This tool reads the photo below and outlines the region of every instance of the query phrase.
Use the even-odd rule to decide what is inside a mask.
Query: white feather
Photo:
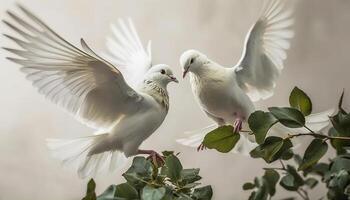
[[[286,51],[290,46],[290,39],[294,36],[294,32],[290,29],[294,22],[292,18],[292,9],[286,9],[286,4],[287,0],[270,0],[265,2],[265,7],[261,16],[248,33],[246,37],[243,53],[241,59],[235,67],[237,81],[240,86],[250,97],[253,101],[257,101],[261,99],[265,99],[272,96],[276,81],[284,67],[283,62],[287,57]]]
[[[97,173],[105,171],[113,171],[118,168],[123,167],[126,161],[126,158],[122,152],[116,151],[108,151],[98,154],[88,155],[92,147],[97,144],[101,137],[107,137],[108,133],[94,136],[75,139],[71,140],[55,139],[47,139],[47,145],[53,157],[61,161],[62,165],[65,167],[71,167],[75,168],[78,172],[78,174],[81,178],[94,177]]]
[[[142,79],[145,73],[152,67],[152,62],[151,41],[148,42],[147,47],[147,51],[145,50],[137,33],[134,25],[131,19],[126,22],[120,19],[118,21],[118,25],[111,25],[113,36],[107,39],[107,47],[109,51],[108,53],[104,54],[104,57],[109,58],[115,65],[120,67],[121,70],[126,77],[126,81],[133,87],[136,88],[139,83]]]

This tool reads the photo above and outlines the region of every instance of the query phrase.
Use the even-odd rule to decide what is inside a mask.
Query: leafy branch
[[[100,195],[96,197],[95,190],[95,183],[93,179],[89,181],[86,195],[82,200],[121,200],[125,199],[140,200],[138,199],[147,200],[210,200],[212,197],[212,186],[196,187],[201,184],[197,182],[202,178],[199,175],[199,169],[183,169],[181,162],[173,152],[166,151],[162,153],[165,158],[165,162],[163,166],[155,164],[143,157],[135,157],[131,166],[123,175],[127,182],[117,185],[112,185],[104,192]]]
[[[265,173],[262,177],[256,177],[253,182],[248,182],[243,185],[243,190],[253,190],[248,200],[263,200],[270,199],[275,193],[277,183],[286,190],[294,192],[304,200],[309,200],[308,190],[313,189],[320,181],[314,177],[319,176],[324,184],[326,184],[328,191],[325,197],[331,200],[344,200],[350,198],[350,113],[347,113],[342,107],[344,92],[341,96],[338,106],[338,113],[333,116],[329,116],[329,121],[332,125],[327,134],[313,130],[309,126],[307,120],[312,111],[312,102],[306,93],[299,88],[295,87],[291,93],[289,100],[290,107],[272,107],[268,108],[268,112],[260,111],[256,111],[249,116],[248,123],[251,131],[245,131],[240,133],[254,135],[256,142],[259,145],[250,152],[250,157],[262,159],[268,164],[274,163],[276,161],[280,161],[281,167],[264,167]],[[204,145],[210,149],[215,149],[220,152],[225,153],[231,151],[240,139],[240,134],[234,134],[230,133],[232,127],[231,126],[221,127],[207,134],[203,142]],[[305,151],[303,156],[293,152],[293,145],[292,141],[296,138],[306,136],[313,137],[313,139]],[[329,142],[338,155],[327,163],[319,162],[329,149]],[[269,136],[269,132],[277,123],[285,127],[283,130],[277,129],[285,137]],[[304,129],[308,131],[300,132],[294,129]],[[294,162],[290,161],[294,157]]]

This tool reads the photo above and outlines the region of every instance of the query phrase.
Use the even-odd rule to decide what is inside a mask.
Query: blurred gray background
[[[65,38],[77,46],[82,36],[98,52],[105,50],[105,36],[110,34],[109,25],[117,21],[118,17],[132,17],[143,42],[149,39],[153,40],[154,59],[156,63],[166,63],[172,66],[176,75],[180,78],[181,72],[178,62],[180,54],[185,50],[190,48],[199,49],[214,60],[227,66],[233,66],[240,57],[244,38],[247,31],[257,17],[262,4],[260,0],[108,0],[102,1],[92,0],[21,0],[22,4],[29,8]],[[1,66],[0,81],[1,98],[0,131],[0,200],[16,199],[35,200],[47,199],[54,200],[78,200],[84,195],[87,180],[80,180],[74,171],[63,169],[57,161],[50,158],[45,146],[45,138],[72,138],[91,134],[94,131],[82,125],[61,109],[48,102],[33,89],[30,84],[18,70],[18,66],[6,60],[7,52],[1,51],[0,62]],[[335,106],[342,89],[347,89],[345,100],[346,107],[350,109],[350,82],[348,78],[350,74],[350,46],[349,42],[350,28],[350,0],[301,0],[296,9],[296,32],[283,73],[279,80],[274,96],[268,100],[257,103],[259,108],[275,105],[287,105],[290,90],[296,85],[305,90],[313,99],[315,111],[320,111]],[[178,145],[173,141],[186,131],[200,128],[212,123],[202,113],[193,98],[188,80],[181,80],[180,85],[170,84],[171,106],[170,113],[161,128],[143,144],[143,148],[153,148],[160,151],[165,149],[178,151],[185,167],[200,167],[204,184],[212,184],[215,193],[214,199],[224,200],[229,199],[246,199],[249,194],[240,188],[243,183],[263,174],[264,162],[239,155],[229,154],[220,154],[213,151],[197,152],[193,149]],[[102,192],[109,184],[122,182],[121,171],[101,176],[96,179],[98,192]],[[0,19],[6,18],[5,10],[9,9],[16,10],[15,0],[1,0]],[[324,188],[319,187],[311,194],[312,200],[321,197],[325,192]],[[290,196],[286,191],[280,190],[274,199]],[[0,46],[14,46],[1,36]],[[0,33],[10,32],[2,23]]]

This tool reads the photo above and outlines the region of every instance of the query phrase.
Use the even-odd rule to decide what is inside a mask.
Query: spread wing
[[[18,49],[4,48],[21,58],[7,58],[10,60],[23,66],[20,70],[25,73],[27,77],[38,90],[41,94],[45,95],[48,99],[66,109],[84,123],[95,128],[108,128],[116,122],[120,117],[134,111],[138,107],[141,97],[125,81],[120,71],[94,53],[82,39],[81,42],[84,52],[66,41],[40,20],[29,11],[24,8],[19,6],[26,16],[27,20],[19,17],[12,12],[8,11],[9,16],[14,23],[7,21],[3,22],[21,37],[22,39],[9,35],[4,35],[19,45],[23,49]]]
[[[151,50],[151,41],[149,41],[147,47],[147,52],[144,48],[141,42],[131,18],[126,21],[119,19],[118,25],[111,25],[113,36],[107,38],[107,47],[109,51],[108,53],[104,55],[107,58],[112,62],[118,66],[120,66],[120,71],[121,69],[126,77],[126,81],[133,87],[137,87],[136,86],[139,82],[143,80],[145,74],[149,69],[152,65]]]
[[[261,16],[248,33],[246,39],[243,54],[239,63],[234,68],[238,83],[243,90],[250,96],[253,101],[264,99],[272,96],[276,81],[284,67],[283,62],[287,57],[286,51],[290,46],[290,39],[294,36],[294,32],[290,29],[294,21],[291,17],[292,15],[292,9],[286,10],[286,4],[288,0],[269,0],[266,4]]]

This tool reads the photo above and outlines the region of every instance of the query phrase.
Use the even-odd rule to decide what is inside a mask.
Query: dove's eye
[[[165,74],[165,70],[163,68],[161,71],[161,74]]]
[[[191,58],[190,63],[191,64],[193,64],[194,60],[194,58]]]

